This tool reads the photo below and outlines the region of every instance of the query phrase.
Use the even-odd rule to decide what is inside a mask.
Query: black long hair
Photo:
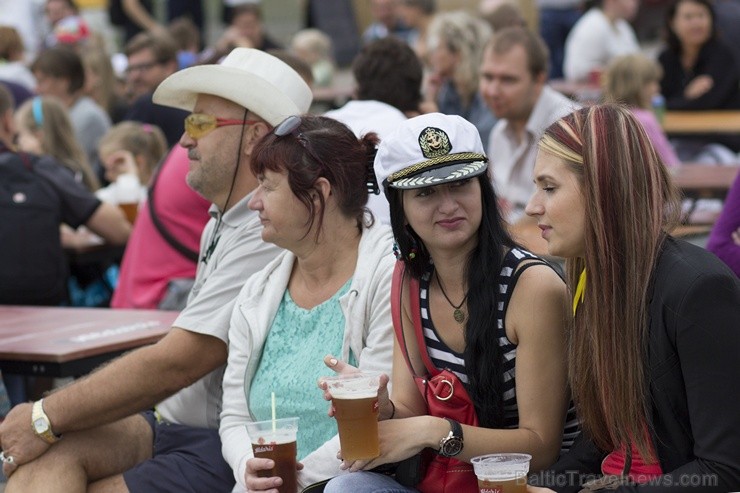
[[[477,246],[470,253],[465,270],[464,276],[467,281],[467,301],[469,314],[465,326],[465,348],[463,355],[469,382],[466,388],[474,404],[481,425],[490,428],[502,427],[503,423],[503,355],[498,342],[498,328],[496,320],[498,296],[498,284],[493,282],[500,272],[506,250],[517,246],[507,230],[497,204],[496,195],[487,173],[479,175],[481,194],[482,217],[479,229]],[[407,271],[413,277],[419,280],[428,268],[431,260],[429,254],[420,238],[412,228],[405,224],[402,191],[386,187],[385,191],[390,205],[390,217],[394,236]],[[417,248],[413,259],[408,258],[412,248]]]
[[[708,0],[675,0],[668,7],[664,20],[664,26],[667,46],[670,50],[679,55],[683,52],[682,44],[672,27],[672,24],[678,11],[678,7],[683,3],[692,2],[703,6],[708,10],[711,21],[711,29],[709,38],[707,42],[717,39],[717,34],[716,15],[712,3]]]

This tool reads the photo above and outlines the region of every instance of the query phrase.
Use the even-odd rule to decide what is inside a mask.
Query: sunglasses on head
[[[281,138],[291,134],[317,164],[321,166],[323,162],[313,151],[309,142],[305,135],[298,130],[302,122],[302,117],[295,115],[288,117],[274,128],[273,132],[276,137]]]
[[[302,122],[302,117],[294,115],[287,118],[273,129],[273,133],[279,138],[289,135],[293,135],[300,144],[309,154],[317,164],[322,165],[323,161],[316,156],[312,150],[308,139],[298,130]],[[368,161],[367,166],[366,186],[369,193],[378,195],[380,191],[375,175],[373,165],[375,154],[373,154]]]
[[[193,139],[200,139],[214,130],[219,127],[237,125],[251,125],[259,122],[255,120],[223,119],[212,115],[201,113],[192,113],[185,118],[184,123],[184,129],[187,135]]]

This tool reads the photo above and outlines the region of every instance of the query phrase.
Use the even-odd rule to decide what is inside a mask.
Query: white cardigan
[[[223,410],[221,414],[220,432],[223,455],[234,471],[237,484],[234,491],[246,491],[245,479],[246,461],[253,456],[245,423],[253,420],[248,401],[250,386],[258,365],[263,346],[288,283],[296,256],[287,250],[262,270],[251,276],[239,294],[231,317],[229,333],[229,355],[223,383]],[[357,265],[348,292],[339,299],[346,322],[343,339],[341,359],[347,362],[351,350],[361,369],[391,374],[393,343],[394,339],[390,306],[390,288],[395,259],[392,253],[393,236],[389,227],[377,224],[364,230],[359,244]],[[342,473],[336,455],[340,448],[337,435],[302,460],[305,467],[298,474],[299,487],[303,488],[307,485]]]

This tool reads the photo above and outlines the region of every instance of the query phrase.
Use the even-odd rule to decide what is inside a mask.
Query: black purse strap
[[[170,246],[187,259],[197,264],[199,256],[198,252],[191,249],[184,245],[171,234],[160,220],[156,213],[154,203],[154,193],[157,181],[166,161],[162,161],[158,166],[152,179],[152,182],[148,189],[148,209],[153,222],[157,230]]]

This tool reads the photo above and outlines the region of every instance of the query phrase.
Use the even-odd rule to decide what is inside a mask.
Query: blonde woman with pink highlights
[[[649,484],[649,492],[726,492],[740,489],[740,398],[736,390],[740,367],[737,356],[740,349],[740,280],[707,250],[669,236],[680,209],[677,190],[639,122],[628,109],[614,105],[596,105],[572,113],[548,127],[541,141],[534,174],[537,189],[525,211],[537,219],[551,254],[566,258],[567,282],[573,296],[573,321],[568,334],[569,379],[584,433],[548,473],[530,477],[530,483],[551,488],[529,487],[530,493],[548,491],[567,492],[613,490],[620,492],[642,491]]]

